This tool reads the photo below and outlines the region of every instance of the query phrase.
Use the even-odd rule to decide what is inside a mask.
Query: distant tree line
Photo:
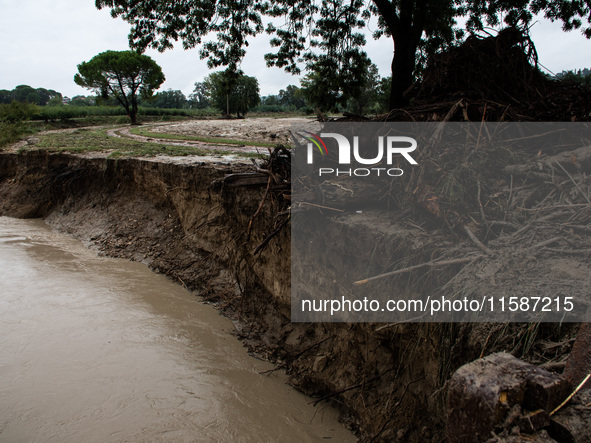
[[[562,81],[573,83],[588,87],[591,87],[591,70],[587,68],[582,69],[574,70],[564,70],[556,75],[556,78]]]
[[[350,78],[339,79],[334,75],[321,69],[308,72],[302,79],[299,86],[289,85],[277,94],[258,97],[258,81],[253,77],[239,75],[244,83],[227,96],[227,71],[222,71],[211,74],[202,82],[195,83],[193,93],[186,98],[182,92],[170,90],[156,94],[150,106],[163,108],[174,107],[197,109],[213,108],[226,113],[228,102],[230,114],[243,114],[247,111],[266,112],[289,112],[312,113],[317,109],[323,112],[334,113],[347,113],[358,115],[379,114],[388,112],[391,93],[391,77],[380,77],[377,68],[372,62],[364,67],[365,71],[361,72]],[[556,80],[567,81],[591,87],[591,70],[586,68],[572,71],[564,71],[556,75]],[[251,94],[247,100],[247,94]]]
[[[20,85],[11,90],[4,89],[0,90],[0,104],[9,104],[14,101],[22,103],[28,103],[42,106],[52,104],[61,103],[62,99],[62,94],[54,90],[42,88],[36,88],[26,85]]]
[[[301,80],[301,86],[289,85],[277,94],[260,97],[257,78],[247,76],[241,73],[232,74],[227,71],[221,71],[210,74],[203,82],[195,83],[194,91],[184,102],[186,107],[198,109],[215,108],[223,113],[243,115],[248,111],[265,112],[289,112],[312,113],[317,109],[323,112],[347,112],[358,115],[373,114],[387,112],[391,81],[389,77],[381,78],[378,74],[376,65],[369,63],[366,73],[356,75],[356,80],[339,80],[332,74],[318,71],[309,73]],[[167,93],[157,93],[152,106],[167,103],[159,97]],[[179,91],[169,91],[167,96],[171,96],[173,92],[179,97],[185,98]]]
[[[193,92],[187,96],[181,91],[170,89],[156,93],[148,98],[138,97],[138,104],[148,108],[194,110],[203,110],[209,113],[218,113],[244,116],[247,112],[272,113],[286,112],[313,113],[317,108],[323,112],[336,113],[349,113],[357,115],[378,114],[387,112],[391,81],[390,77],[379,78],[375,65],[371,64],[368,68],[364,81],[358,84],[339,88],[320,72],[309,72],[302,80],[300,86],[289,85],[275,94],[260,96],[259,87],[257,79],[243,74],[239,75],[235,85],[228,89],[229,82],[225,77],[226,71],[215,72],[206,77],[204,81],[195,83]],[[8,104],[12,102],[33,104],[41,106],[61,106],[64,98],[61,93],[51,89],[36,88],[26,85],[20,85],[12,90],[0,90],[0,104]],[[101,106],[118,106],[118,102],[110,97],[76,95],[66,103],[76,107]],[[591,87],[591,69],[585,68],[575,70],[563,71],[555,75],[554,79]]]

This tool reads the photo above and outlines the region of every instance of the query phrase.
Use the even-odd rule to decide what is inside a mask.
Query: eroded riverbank
[[[9,442],[200,441],[253,441],[312,442],[327,439],[338,441],[355,441],[355,437],[338,423],[336,411],[326,407],[314,408],[306,397],[287,386],[279,373],[260,375],[272,369],[272,365],[250,357],[233,335],[234,326],[213,308],[200,302],[186,290],[140,264],[118,259],[100,258],[71,237],[56,233],[40,220],[22,220],[0,217],[0,322],[2,329],[0,367],[0,390],[2,397],[0,408],[0,440]]]
[[[259,211],[259,216],[250,223],[265,191],[264,186],[224,186],[224,176],[254,170],[245,164],[212,164],[185,160],[180,163],[129,158],[120,159],[29,151],[21,154],[7,153],[0,156],[0,214],[24,218],[42,217],[54,228],[72,235],[107,255],[140,261],[189,289],[207,301],[216,303],[239,326],[239,335],[251,349],[287,369],[291,383],[308,394],[325,399],[339,407],[346,422],[369,437],[389,439],[414,435],[418,438],[437,438],[437,430],[443,427],[443,396],[430,397],[439,380],[437,343],[428,337],[438,328],[422,325],[403,325],[376,333],[374,325],[300,324],[290,322],[290,231],[284,228],[258,253],[253,253],[276,227],[272,200]],[[440,411],[431,415],[424,415],[425,410]]]
[[[71,234],[107,255],[143,262],[223,310],[239,326],[238,334],[250,348],[288,371],[290,383],[309,394],[339,407],[346,422],[368,441],[441,441],[445,428],[446,410],[446,383],[453,371],[463,364],[498,349],[507,349],[525,354],[530,335],[559,340],[570,332],[568,325],[537,325],[535,331],[524,325],[474,324],[400,324],[383,326],[374,324],[294,323],[290,322],[290,229],[281,229],[263,249],[258,249],[283,220],[276,217],[280,193],[259,208],[266,186],[234,186],[225,178],[232,174],[255,171],[255,167],[245,164],[205,163],[187,158],[180,161],[161,159],[113,158],[29,151],[21,154],[7,153],[0,155],[0,214],[18,217],[42,217],[54,228]],[[408,222],[402,231],[388,220],[390,239],[388,244],[428,261],[433,250],[453,243],[437,232],[430,233]],[[333,219],[334,228],[359,242],[373,239],[363,223],[344,223]],[[433,288],[458,270],[451,269],[428,277],[416,276],[423,288]],[[566,339],[560,353],[568,352],[571,342]],[[336,255],[342,253],[343,245],[334,245]]]

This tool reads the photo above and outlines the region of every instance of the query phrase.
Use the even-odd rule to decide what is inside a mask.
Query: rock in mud
[[[465,365],[458,369],[451,379],[448,394],[448,411],[447,432],[449,441],[457,443],[485,441],[506,429],[511,430],[520,423],[524,425],[523,432],[532,432],[549,425],[548,414],[567,397],[571,390],[570,384],[560,376],[520,360],[507,353],[497,353]]]

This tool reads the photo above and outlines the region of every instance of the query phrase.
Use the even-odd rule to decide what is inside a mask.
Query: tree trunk
[[[397,2],[400,10],[396,10],[394,0],[372,0],[391,35],[394,43],[394,57],[392,63],[392,79],[389,106],[390,110],[406,105],[408,100],[404,97],[404,93],[412,84],[414,71],[416,62],[415,58],[417,49],[424,29],[429,0],[410,0]]]
[[[131,108],[129,114],[131,120],[131,124],[134,125],[138,124],[137,122],[138,106],[137,101],[135,96],[132,97],[132,101]]]
[[[408,99],[404,96],[404,92],[412,85],[415,66],[415,57],[417,46],[410,35],[410,31],[396,32],[393,37],[395,48],[392,64],[392,79],[389,104],[389,109],[391,110],[408,104]]]

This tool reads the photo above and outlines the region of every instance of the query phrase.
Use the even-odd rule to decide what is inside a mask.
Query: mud
[[[54,228],[73,235],[104,254],[139,261],[166,275],[224,311],[235,323],[238,335],[251,350],[286,369],[294,386],[322,402],[329,401],[341,408],[343,420],[366,441],[440,442],[444,434],[446,411],[446,385],[453,371],[465,363],[496,350],[506,350],[538,363],[559,360],[570,350],[573,329],[566,325],[536,325],[534,331],[527,325],[475,324],[310,324],[290,322],[290,233],[287,225],[258,254],[253,253],[284,220],[276,209],[283,204],[281,194],[272,195],[248,228],[265,192],[265,187],[224,187],[224,177],[229,174],[252,171],[255,167],[242,164],[216,164],[175,160],[114,159],[30,151],[22,154],[7,153],[0,155],[0,214],[21,217],[43,217]],[[414,259],[428,261],[434,245],[443,246],[452,241],[437,229],[427,235],[424,229],[409,222],[399,231],[401,224],[390,224],[389,233]],[[348,233],[347,237],[361,239],[369,235],[364,223],[350,224],[332,220],[332,229]],[[456,268],[429,277],[431,281],[420,280],[424,288],[440,284],[458,272]]]
[[[217,137],[230,139],[245,140],[256,142],[285,144],[286,145],[290,143],[290,138],[289,131],[293,124],[299,124],[310,121],[309,119],[296,117],[292,118],[260,118],[201,120],[197,120],[172,124],[161,125],[150,127],[150,131],[176,135],[183,135],[207,137]]]
[[[108,135],[114,137],[123,137],[133,139],[142,142],[179,146],[192,147],[200,149],[206,149],[213,152],[212,154],[216,152],[227,153],[262,153],[266,152],[266,148],[253,146],[238,146],[230,144],[225,144],[221,143],[217,144],[186,140],[181,141],[164,138],[156,138],[152,136],[145,136],[131,133],[128,127],[109,129],[107,132]],[[151,129],[154,127],[148,127]]]

